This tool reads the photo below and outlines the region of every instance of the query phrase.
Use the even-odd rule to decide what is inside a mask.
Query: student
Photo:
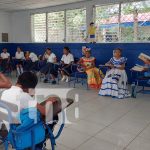
[[[110,61],[105,64],[106,66],[110,68],[110,70],[108,70],[104,79],[103,78],[102,86],[100,90],[99,95],[104,96],[110,96],[115,97],[121,99],[126,98],[130,96],[127,86],[128,81],[125,69],[125,65],[127,60],[125,57],[122,57],[122,50],[120,48],[116,48],[113,52],[113,56],[110,60]]]
[[[82,71],[85,72],[86,72],[86,73],[88,77],[88,83],[89,87],[95,89],[99,89],[101,86],[103,74],[100,70],[99,72],[99,69],[95,67],[95,61],[96,61],[95,57],[92,57],[91,54],[91,50],[89,48],[85,48],[87,49],[83,52],[85,52],[84,54],[85,56],[80,59],[79,63],[83,69]]]
[[[50,53],[51,52],[48,52],[52,50],[49,48],[47,48],[43,56],[43,60],[46,60],[47,61],[49,57]]]
[[[25,57],[24,58],[24,53],[20,47],[17,47],[17,50],[15,56],[16,63],[16,67],[18,75],[22,74],[23,72],[23,61]]]
[[[32,62],[30,58],[29,59],[30,52],[28,51],[26,51],[25,54],[24,66],[23,67],[24,71],[30,71],[31,65],[32,67]]]
[[[27,51],[25,55],[25,59],[24,70],[27,71],[36,71],[36,70],[38,67],[38,58],[36,54],[32,52]]]
[[[33,97],[34,96],[33,92],[36,86],[37,86],[38,80],[37,76],[32,72],[25,72],[19,76],[17,82],[15,86],[11,86],[11,88],[7,90],[6,90],[2,93],[1,100],[14,104],[16,104],[18,106],[19,110],[20,111],[24,109],[35,107],[39,110],[42,116],[45,116],[46,114],[45,106],[39,104]],[[18,113],[16,114],[13,113],[14,118],[15,116],[17,117],[20,112],[16,112]],[[53,98],[52,99],[53,101]]]
[[[56,55],[54,54],[50,48],[47,48],[46,53],[44,55],[44,59],[46,59],[47,63],[40,71],[40,73],[44,74],[45,75],[51,74],[50,75],[50,76],[52,80],[52,84],[56,84],[56,80],[55,79],[58,73],[57,74],[57,70],[55,70],[54,65],[57,61]],[[44,82],[47,83],[48,81],[48,79],[45,79]]]
[[[39,70],[45,66],[47,62],[44,58],[43,55],[39,55],[38,58],[38,71],[41,71]]]
[[[8,53],[6,48],[3,48],[3,53],[2,51],[0,58],[1,56],[1,62],[2,60],[1,64],[1,68],[3,73],[5,73],[8,69],[10,66],[10,54]]]
[[[60,81],[64,81],[69,82],[69,78],[71,71],[71,66],[74,62],[74,58],[70,51],[71,50],[67,47],[64,47],[63,53],[64,53],[61,59],[62,67],[61,65],[60,71],[61,69],[62,80]]]
[[[29,57],[31,59],[32,63],[32,65],[30,69],[32,71],[37,71],[38,67],[38,58],[36,54],[32,52],[30,52]]]
[[[38,60],[38,58],[36,54],[32,52],[29,52],[29,57],[33,63],[37,62]]]

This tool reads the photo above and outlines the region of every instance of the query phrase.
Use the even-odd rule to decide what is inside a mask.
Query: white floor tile
[[[74,149],[76,148],[82,144],[90,138],[87,134],[84,134],[79,132],[72,129],[70,129],[66,128],[63,132],[61,136],[58,140],[58,143],[70,148],[70,149]]]
[[[102,125],[101,125],[89,122],[84,120],[81,120],[73,124],[68,127],[69,129],[73,129],[78,131],[82,133],[89,134],[87,135],[94,136],[96,134],[106,126]]]
[[[77,150],[123,150],[123,147],[119,147],[113,144],[103,140],[95,139],[97,138],[93,138],[91,139],[79,147]]]
[[[101,132],[96,135],[96,138],[102,139],[114,144],[118,146],[122,146],[123,147],[127,146],[130,142],[131,141],[135,138],[135,135],[133,135],[124,131],[116,129],[109,127],[107,128]]]
[[[150,125],[142,132],[141,133],[139,136],[143,138],[148,139],[150,140]]]
[[[127,147],[127,150],[150,150],[150,144],[149,140],[146,140],[142,138],[138,137]]]

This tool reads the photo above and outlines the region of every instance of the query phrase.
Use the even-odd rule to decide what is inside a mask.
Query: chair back
[[[12,116],[12,112],[18,112],[18,106],[14,104],[4,101],[0,100],[0,119],[6,121],[10,124],[16,122],[16,119]]]
[[[44,141],[45,139],[45,129],[44,124],[40,117],[40,113],[38,112],[36,108],[23,109],[21,113],[20,111],[20,124],[13,124],[17,122],[17,119],[12,116],[12,112],[18,112],[18,107],[17,105],[6,102],[0,100],[0,115],[1,119],[8,122],[10,126],[10,129],[9,129],[7,138],[3,141],[6,143],[5,145],[11,144],[13,148],[18,149],[23,149],[30,148],[34,149],[36,145]],[[35,116],[37,121],[36,124],[34,118],[31,119],[29,118],[33,116]],[[30,117],[30,112],[32,113]]]

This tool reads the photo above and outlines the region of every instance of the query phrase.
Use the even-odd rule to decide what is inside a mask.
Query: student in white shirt
[[[47,61],[49,57],[50,53],[49,55],[49,51],[51,51],[51,49],[50,48],[46,48],[45,52],[43,56],[43,60]]]
[[[31,52],[29,56],[29,57],[33,63],[34,63],[38,61],[38,58],[36,54],[32,52]]]
[[[0,57],[1,57],[2,62],[1,63],[2,72],[4,73],[9,69],[10,65],[10,54],[8,53],[6,48],[3,48],[3,52],[2,52]]]
[[[49,47],[48,49],[47,47],[45,54],[46,57],[47,55],[47,61],[46,59],[47,63],[42,69],[41,67],[40,73],[44,74],[45,75],[50,74],[50,78],[52,79],[52,84],[56,84],[56,80],[55,79],[58,74],[58,72],[55,68],[54,65],[57,61],[57,57],[56,56]],[[48,79],[45,79],[44,82],[47,83],[48,81]]]
[[[37,77],[34,73],[30,72],[25,72],[19,76],[17,82],[15,86],[11,86],[11,88],[7,90],[6,90],[2,93],[1,100],[9,103],[16,104],[18,107],[18,112],[12,112],[13,117],[16,117],[17,120],[18,116],[22,110],[23,109],[25,109],[33,107],[37,107],[39,111],[40,111],[42,115],[45,115],[44,108],[39,104],[37,102],[33,97],[33,93],[29,91],[33,91],[35,88],[38,82],[38,78]],[[4,111],[2,108],[1,111]]]
[[[32,71],[38,71],[38,65],[39,61],[38,57],[35,53],[31,52],[29,56],[29,57],[31,60],[32,61],[32,65],[30,69]]]
[[[25,54],[25,58],[24,69],[26,71],[36,71],[38,68],[38,58],[36,54],[32,52],[27,51]]]
[[[20,120],[18,119],[21,111],[24,109],[33,108],[37,108],[41,115],[44,122],[44,117],[46,120],[46,116],[48,112],[49,112],[52,110],[48,111],[48,110],[47,106],[50,105],[49,109],[50,108],[55,107],[51,106],[57,99],[56,97],[51,97],[46,100],[44,104],[40,104],[33,98],[34,94],[31,92],[29,91],[34,91],[35,87],[36,88],[38,81],[38,79],[36,75],[32,72],[25,72],[19,76],[17,82],[15,86],[13,86],[9,89],[3,92],[1,98],[2,101],[17,105],[18,107],[18,112],[12,112],[12,116],[16,118],[17,122],[12,122],[12,124],[20,124]],[[48,124],[47,125],[53,130],[55,125],[57,124],[58,119],[58,115],[56,114],[50,114],[53,115],[53,120],[55,120],[55,122]],[[9,123],[4,121],[4,122],[8,129],[9,127]],[[0,110],[1,111],[5,113],[6,111],[3,109]],[[39,145],[36,146],[43,146],[43,142]],[[30,116],[29,114],[29,117],[37,117],[35,116]],[[33,119],[37,119],[35,118],[30,118]],[[47,134],[47,131],[46,132]]]
[[[66,79],[66,82],[69,82],[69,77],[71,73],[71,66],[74,62],[74,58],[70,51],[71,50],[67,47],[64,47],[63,54],[64,52],[64,54],[61,59],[62,66],[61,69],[62,81],[65,81]]]
[[[23,63],[24,57],[24,53],[20,47],[17,47],[17,50],[15,55],[16,67],[18,75],[22,74],[23,72]]]

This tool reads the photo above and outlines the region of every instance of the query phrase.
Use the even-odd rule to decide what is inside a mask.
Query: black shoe
[[[44,79],[43,83],[44,81],[44,83],[48,83],[48,79]]]
[[[54,81],[53,79],[52,84],[55,85],[56,83],[55,79]]]

